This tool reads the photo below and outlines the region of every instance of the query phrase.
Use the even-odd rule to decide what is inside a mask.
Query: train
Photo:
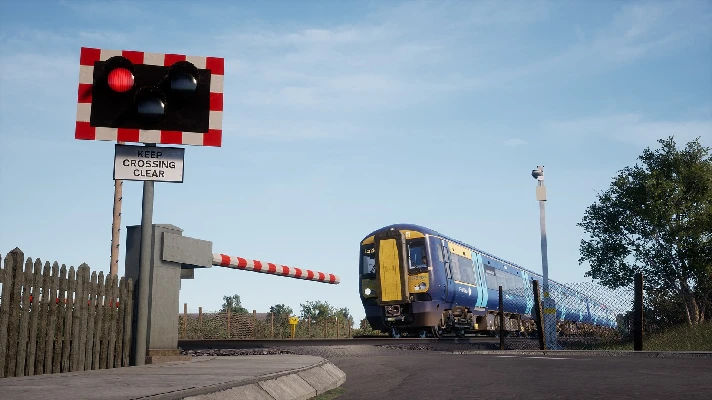
[[[473,334],[498,335],[499,286],[503,288],[504,331],[509,335],[535,335],[536,327],[532,311],[534,304],[533,281],[543,282],[542,275],[425,227],[413,224],[392,224],[373,231],[361,240],[359,258],[359,292],[367,320],[372,329],[397,338],[403,336],[436,337],[452,334],[459,336]],[[616,314],[605,304],[571,287],[549,279],[549,295],[555,302],[557,325],[560,329],[590,326],[616,329]]]

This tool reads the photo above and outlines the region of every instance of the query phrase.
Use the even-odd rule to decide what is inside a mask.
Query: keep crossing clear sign
[[[168,147],[136,146],[115,144],[114,180],[158,181],[167,182],[183,182],[184,162],[184,148]]]

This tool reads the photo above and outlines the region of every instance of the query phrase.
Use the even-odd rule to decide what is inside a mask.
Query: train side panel
[[[516,319],[530,319],[534,312],[534,298],[532,280],[538,280],[542,286],[542,276],[517,266],[465,244],[448,238],[426,228],[403,224],[381,228],[362,241],[362,264],[364,246],[385,239],[378,239],[383,232],[396,230],[402,233],[404,241],[404,260],[398,273],[402,275],[403,294],[394,300],[380,298],[388,288],[380,273],[368,274],[362,265],[359,288],[368,321],[374,329],[389,331],[394,327],[413,330],[439,325],[441,321],[449,320],[449,329],[492,329],[491,318],[499,307],[498,287],[502,285],[504,312]],[[549,293],[556,303],[556,317],[558,321],[580,322],[615,327],[615,315],[603,305],[566,286],[550,280]],[[411,271],[410,262],[420,260],[421,256],[427,256],[427,268],[417,266]],[[379,268],[396,268],[394,263],[388,264],[385,258],[379,258]],[[411,245],[417,241],[424,242],[425,249],[418,251],[419,244]]]

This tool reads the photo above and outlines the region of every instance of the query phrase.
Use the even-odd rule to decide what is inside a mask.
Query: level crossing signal
[[[129,142],[221,146],[222,127],[224,59],[215,57],[199,57],[174,54],[161,54],[122,50],[118,51],[88,48],[81,48],[79,90],[75,138],[85,140],[107,140]]]

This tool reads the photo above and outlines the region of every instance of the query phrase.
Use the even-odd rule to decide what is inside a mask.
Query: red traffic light
[[[133,87],[134,83],[134,77],[132,73],[128,69],[119,67],[111,71],[108,75],[107,81],[110,88],[115,91],[121,93],[125,92],[129,90]]]
[[[135,67],[132,61],[125,57],[121,56],[114,56],[105,61],[104,67],[104,71],[103,75],[100,79],[114,92],[123,93],[127,92],[133,88],[135,84]]]

